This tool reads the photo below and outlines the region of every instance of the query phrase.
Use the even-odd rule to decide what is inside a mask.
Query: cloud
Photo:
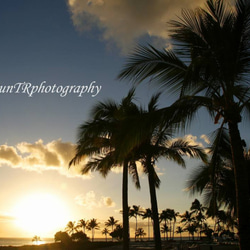
[[[102,201],[105,206],[108,207],[114,207],[115,206],[115,202],[109,197],[102,197]]]
[[[5,213],[0,212],[0,222],[7,222],[14,221],[17,219],[15,217]]]
[[[197,141],[197,136],[196,136],[189,134],[190,135],[185,135],[183,138],[188,141],[190,145],[196,145],[202,148],[204,148],[204,145],[200,142]]]
[[[207,135],[204,134],[199,137],[204,140],[205,143],[210,144],[210,141]]]
[[[157,41],[164,40],[165,42],[168,37],[167,30],[167,22],[180,14],[181,9],[186,8],[194,8],[203,3],[204,0],[137,0],[138,1],[130,0],[68,0],[68,4],[74,26],[80,31],[89,31],[97,27],[102,31],[102,39],[113,42],[124,52],[128,50],[138,39],[146,35],[156,38]]]
[[[40,139],[34,143],[22,142],[14,146],[0,145],[0,166],[6,165],[15,168],[21,168],[26,170],[35,171],[41,172],[47,170],[56,170],[60,173],[69,177],[79,176],[83,177],[80,174],[81,166],[74,166],[68,169],[68,165],[69,161],[73,158],[75,150],[75,144],[68,142],[64,142],[60,139],[51,141],[46,144]],[[85,177],[89,178],[89,174]]]
[[[96,198],[96,195],[94,191],[90,191],[85,194],[80,194],[75,197],[75,200],[78,205],[85,207],[89,209],[91,209],[99,207],[99,208],[104,206],[109,207],[113,207],[115,206],[115,202],[109,197],[105,197],[103,196],[99,199]]]

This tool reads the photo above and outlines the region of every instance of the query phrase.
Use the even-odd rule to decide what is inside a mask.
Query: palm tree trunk
[[[170,219],[170,228],[169,226],[170,230],[169,232],[170,238],[171,241],[171,235],[172,237],[171,233],[172,227],[171,223],[172,224]]]
[[[245,250],[249,249],[250,222],[249,215],[250,213],[249,194],[248,177],[247,173],[243,150],[241,138],[237,122],[229,122],[229,131],[231,143],[232,157],[234,167],[236,198],[237,213],[239,228],[239,233],[240,249]]]
[[[123,217],[123,250],[129,250],[129,220],[128,201],[128,162],[126,161],[123,166],[123,176],[122,189],[122,193]]]
[[[150,217],[148,217],[148,240],[150,240]]]
[[[160,229],[158,212],[158,208],[156,195],[155,184],[154,174],[153,167],[151,164],[151,160],[149,158],[149,161],[147,165],[148,171],[148,178],[150,193],[151,205],[153,220],[154,235],[155,247],[156,250],[160,250],[162,249],[161,242]]]
[[[173,227],[172,236],[174,240],[175,228],[175,220],[173,223]]]

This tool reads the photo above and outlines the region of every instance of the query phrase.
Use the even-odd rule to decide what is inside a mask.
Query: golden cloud
[[[90,191],[85,194],[80,194],[75,197],[75,202],[79,205],[87,208],[88,209],[99,208],[104,206],[109,207],[113,207],[115,206],[115,202],[109,197],[105,197],[103,196],[99,199],[96,198],[96,195],[94,191]]]
[[[168,0],[125,0],[68,0],[68,4],[73,22],[74,26],[80,31],[88,31],[97,26],[103,33],[102,39],[113,42],[124,52],[128,51],[139,38],[148,35],[156,38],[159,40],[164,40],[168,38],[167,29],[167,22],[180,14],[181,9],[186,8],[194,8],[202,4],[205,0],[174,0],[176,1]]]
[[[13,168],[21,168],[26,170],[35,171],[41,172],[47,170],[57,170],[60,174],[65,175],[69,177],[81,176],[82,177],[89,178],[89,175],[83,176],[80,174],[81,166],[72,166],[69,170],[68,167],[69,161],[74,157],[75,149],[75,144],[68,142],[64,142],[60,139],[52,141],[46,144],[40,139],[34,143],[22,142],[17,144],[16,146],[0,145],[0,166],[7,165]]]

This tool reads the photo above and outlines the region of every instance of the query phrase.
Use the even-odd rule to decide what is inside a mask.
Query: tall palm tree
[[[77,229],[78,227],[75,222],[69,221],[66,226],[66,232],[70,233],[68,234],[71,235],[76,232],[77,232]]]
[[[174,240],[175,235],[174,237],[175,231],[175,227],[177,219],[177,216],[179,216],[179,212],[175,212],[175,211],[176,210],[172,209],[173,216],[172,216],[174,221],[173,222],[173,232],[172,237]]]
[[[166,225],[168,224],[163,224],[165,225],[161,226],[161,233],[163,233],[164,237],[163,235],[165,241],[167,239],[168,241],[168,237],[169,227]]]
[[[152,212],[150,208],[147,208],[144,212],[142,216],[142,219],[148,219],[148,240],[150,240],[150,222],[152,219]]]
[[[194,233],[197,232],[197,225],[194,223],[190,224],[185,228],[188,232],[190,237],[190,235],[192,235],[192,239],[194,242]]]
[[[137,217],[142,215],[142,212],[140,210],[140,206],[133,205],[132,208],[129,209],[129,217],[135,217],[136,222],[135,229],[135,238],[136,240],[137,225]]]
[[[110,100],[98,103],[91,111],[91,120],[81,125],[79,131],[75,157],[70,161],[69,166],[79,163],[87,156],[89,157],[88,163],[82,168],[82,173],[86,174],[90,171],[99,171],[105,178],[112,167],[123,167],[122,190],[123,224],[123,249],[129,249],[129,243],[128,198],[128,170],[132,175],[138,189],[140,186],[137,170],[132,154],[130,156],[124,148],[125,143],[124,138],[126,138],[125,134],[128,129],[128,124],[125,122],[127,118],[134,115],[136,116],[138,112],[137,107],[132,101],[134,94],[133,88],[124,99],[119,103],[115,103],[114,101]],[[119,143],[124,140],[123,144]]]
[[[190,210],[191,210],[191,214],[194,215],[195,215],[195,219],[197,224],[197,226],[199,229],[200,238],[201,238],[201,234],[203,226],[203,222],[205,221],[205,217],[203,213],[206,211],[206,207],[203,207],[199,200],[197,199],[195,199],[192,203]]]
[[[110,233],[108,229],[106,228],[105,228],[102,230],[102,234],[104,234],[106,239],[106,243],[107,241],[107,235]],[[113,230],[112,229],[112,231],[113,231]]]
[[[167,222],[169,219],[169,215],[167,209],[166,209],[162,211],[159,216],[160,222],[164,221],[164,225],[161,227],[164,229],[164,228],[167,229],[165,228],[169,229],[164,231],[164,230],[163,231],[164,233],[164,239],[165,237],[165,232],[167,236],[167,241],[168,239],[168,232],[170,231],[168,225],[167,227]]]
[[[160,221],[164,221],[165,225],[167,224],[167,221],[169,221],[169,225],[170,239],[174,237],[174,232],[175,228],[174,230],[176,219],[176,214],[174,210],[175,209],[171,209],[167,208],[168,209],[163,210],[160,215]],[[174,220],[173,225],[172,224],[172,220]],[[168,239],[168,236],[167,237]]]
[[[234,171],[237,206],[237,214],[239,225],[240,249],[248,249],[248,237],[250,233],[250,220],[249,216],[250,206],[248,179],[244,157],[242,141],[238,125],[242,119],[242,112],[250,112],[250,90],[249,85],[250,53],[249,47],[250,41],[250,0],[236,0],[234,6],[229,6],[222,0],[207,0],[205,8],[198,8],[194,10],[184,10],[179,20],[171,22],[172,49],[160,51],[151,46],[139,46],[130,58],[119,76],[120,79],[127,78],[137,83],[149,78],[168,90],[180,92],[180,97],[174,105],[179,110],[178,114],[191,119],[200,107],[205,107],[216,123],[221,119],[222,123],[227,124],[229,131]]]
[[[136,231],[136,237],[140,237],[141,241],[143,236],[144,237],[146,234],[143,228],[138,228]]]
[[[180,241],[182,241],[182,234],[184,231],[182,227],[180,226],[178,226],[176,230],[176,233],[179,234],[180,234]]]
[[[99,224],[95,218],[92,219],[88,222],[87,229],[92,231],[92,241],[93,243],[94,239],[95,230],[99,230],[100,229]]]
[[[161,244],[159,220],[158,207],[156,193],[156,188],[159,188],[160,182],[155,170],[155,164],[162,156],[166,159],[171,160],[184,167],[185,167],[185,162],[182,156],[188,156],[206,161],[206,155],[202,149],[196,145],[192,145],[189,141],[181,138],[173,139],[174,133],[173,134],[174,125],[170,119],[169,123],[162,124],[162,122],[159,118],[157,106],[159,95],[155,95],[149,102],[147,110],[142,110],[142,114],[137,116],[136,125],[136,134],[140,134],[134,146],[133,151],[148,177],[153,222],[155,246],[156,249],[161,249]],[[129,137],[133,139],[133,136]]]
[[[133,175],[137,185],[139,187],[138,175],[136,165],[136,161],[140,162],[144,171],[148,176],[150,195],[154,225],[153,223],[154,231],[155,247],[159,250],[161,250],[161,243],[156,192],[155,188],[159,187],[160,181],[154,168],[156,161],[161,157],[175,161],[176,163],[185,167],[184,155],[205,160],[205,153],[196,145],[192,145],[187,141],[180,139],[173,140],[173,129],[172,124],[167,123],[162,126],[157,109],[157,103],[159,95],[153,96],[148,105],[148,109],[144,110],[131,102],[133,95],[133,91],[131,91],[126,98],[123,99],[121,104],[117,105],[112,102],[99,104],[94,110],[94,120],[81,126],[76,156],[71,160],[70,165],[77,163],[81,160],[83,156],[87,155],[92,156],[81,172],[86,173],[90,171],[97,170],[105,177],[112,166],[123,165],[123,218],[124,227],[124,249],[128,249],[128,227],[127,182],[128,168]],[[121,144],[122,138],[127,139]]]
[[[105,226],[110,227],[112,228],[112,233],[113,231],[113,227],[116,225],[117,225],[118,221],[119,220],[114,220],[116,219],[112,216],[110,216],[108,220],[105,222]],[[113,242],[113,237],[112,240]]]
[[[78,226],[82,228],[83,232],[84,234],[85,232],[85,230],[88,224],[88,221],[84,220],[86,219],[81,219],[80,221],[79,219]]]
[[[222,206],[228,209],[232,212],[236,212],[236,198],[234,190],[235,185],[234,180],[234,176],[232,162],[232,156],[230,146],[230,140],[227,129],[221,127],[212,133],[210,137],[211,142],[211,146],[209,148],[209,154],[211,155],[211,159],[207,165],[202,165],[196,168],[191,174],[187,183],[187,189],[193,194],[197,193],[204,194],[204,199],[205,206],[209,208],[207,211],[208,215],[213,217]]]
[[[181,220],[180,222],[185,226],[185,230],[186,229],[193,224],[194,224],[194,219],[189,211],[186,211],[184,214],[180,215],[181,219]]]
[[[110,227],[112,228],[112,232],[113,231],[113,227],[116,225],[117,225],[118,221],[119,220],[117,220],[112,216],[110,216],[108,220],[105,222],[105,226]]]

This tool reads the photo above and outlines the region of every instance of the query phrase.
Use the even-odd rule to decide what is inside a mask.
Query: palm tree
[[[145,233],[143,228],[138,228],[136,231],[136,237],[140,237],[141,240],[142,238],[143,237],[147,234]]]
[[[170,239],[174,237],[174,232],[175,228],[174,230],[176,219],[176,214],[174,210],[175,209],[171,209],[167,208],[168,209],[163,210],[160,215],[160,221],[163,221],[164,219],[165,227],[168,220],[169,221],[169,225]],[[173,227],[172,226],[172,220],[174,220]],[[168,236],[167,234],[167,238],[168,240]],[[173,232],[173,234],[170,233]]]
[[[128,129],[128,123],[125,123],[127,117],[135,115],[139,112],[136,105],[132,101],[134,94],[133,88],[124,99],[118,104],[111,100],[99,103],[92,109],[91,115],[92,119],[89,121],[81,125],[79,129],[78,138],[75,157],[70,161],[69,166],[79,163],[84,157],[89,156],[90,158],[88,162],[83,168],[82,173],[86,174],[90,171],[98,171],[105,177],[106,177],[111,168],[121,166],[123,167],[122,192],[123,222],[123,249],[129,249],[129,243],[128,198],[128,169],[133,177],[137,188],[140,187],[137,170],[134,160],[131,155],[129,155],[123,146],[127,143],[122,139],[126,138],[125,134]],[[124,141],[123,145],[119,142]]]
[[[194,242],[194,233],[197,232],[197,225],[194,223],[191,224],[186,227],[187,232],[188,230],[189,235],[192,235],[192,239]]]
[[[110,216],[108,220],[105,222],[105,226],[110,227],[111,225],[112,231],[113,233],[113,228],[116,224],[117,226],[118,220],[115,220],[113,216]],[[113,238],[112,239],[113,241]]]
[[[176,221],[177,217],[179,214],[179,212],[175,212],[174,208],[173,210],[172,208],[172,212],[173,224],[173,231],[171,232],[173,232],[172,236],[173,240],[175,236],[174,237],[175,229]]]
[[[230,146],[230,140],[229,135],[227,129],[222,127],[212,133],[210,137],[211,142],[211,146],[209,148],[209,153],[211,156],[210,164],[198,166],[191,174],[187,183],[187,189],[193,194],[197,193],[204,194],[204,204],[208,207],[207,214],[213,218],[221,206],[228,209],[232,212],[236,212],[236,198],[234,190],[235,185],[234,180],[234,176],[232,162],[232,156]]]
[[[136,240],[137,225],[137,218],[139,214],[139,216],[143,214],[142,213],[140,210],[140,206],[133,205],[133,207],[129,209],[129,217],[135,217],[136,222],[135,229],[135,238]]]
[[[167,241],[168,239],[168,238],[169,227],[167,225],[167,220],[169,220],[169,215],[167,209],[165,210],[163,210],[160,214],[159,216],[160,222],[164,221],[164,225],[162,227],[163,230],[161,231],[164,233],[164,240],[165,238],[165,232],[167,236]],[[167,228],[168,230],[163,231],[165,230],[163,229],[165,229]]]
[[[109,234],[109,230],[106,228],[105,227],[102,231],[102,234],[105,235],[106,241],[107,243],[107,235]],[[113,233],[113,230],[112,231]]]
[[[203,226],[203,222],[205,221],[205,217],[204,214],[203,214],[206,209],[206,207],[203,207],[199,200],[197,199],[195,199],[192,203],[190,210],[191,210],[191,214],[194,215],[195,215],[195,219],[197,223],[197,228],[198,226],[200,230],[199,231],[200,237],[201,239],[201,234]]]
[[[70,233],[68,234],[71,235],[76,232],[77,232],[77,229],[78,227],[75,222],[69,221],[67,224],[66,228],[66,232]]]
[[[88,221],[84,220],[86,219],[81,219],[80,221],[79,219],[78,226],[82,228],[83,232],[84,234],[85,232],[85,230],[88,224]]]
[[[41,240],[40,236],[35,235],[32,239],[32,242],[36,242],[37,245],[39,241],[40,243],[41,241]]]
[[[182,218],[180,222],[183,223],[184,227],[185,225],[185,230],[187,230],[187,228],[188,228],[192,225],[194,224],[194,217],[193,219],[192,214],[187,211],[183,214],[179,216]],[[190,237],[190,233],[188,230],[189,234],[189,239]]]
[[[105,177],[112,166],[123,165],[123,203],[123,223],[127,223],[124,227],[124,248],[128,247],[128,227],[127,182],[128,168],[133,175],[138,188],[139,186],[138,174],[135,161],[139,161],[143,167],[144,171],[148,176],[151,203],[154,223],[153,225],[154,229],[155,247],[159,250],[161,249],[161,243],[157,201],[155,188],[159,187],[160,181],[154,169],[155,163],[161,156],[174,161],[184,167],[185,163],[182,156],[187,155],[205,160],[205,154],[198,146],[192,145],[187,141],[180,139],[172,140],[173,130],[169,123],[165,124],[161,126],[157,109],[157,103],[159,95],[153,96],[150,101],[148,106],[148,110],[144,110],[131,102],[134,92],[130,91],[127,97],[123,99],[121,104],[117,105],[112,102],[98,104],[93,113],[94,121],[83,124],[80,128],[80,132],[76,155],[69,164],[77,163],[86,155],[93,156],[84,167],[82,172],[87,173],[91,170],[98,170]],[[120,143],[123,138],[127,138],[122,144]]]
[[[150,240],[150,220],[152,220],[152,212],[150,208],[147,208],[142,215],[142,219],[146,219],[147,217],[148,221],[148,240]]]
[[[200,107],[205,107],[216,123],[221,119],[221,123],[226,124],[229,130],[234,171],[237,206],[237,214],[239,225],[240,249],[247,249],[250,231],[249,210],[250,212],[248,178],[245,164],[242,141],[238,125],[242,119],[242,112],[250,112],[250,90],[249,85],[250,53],[249,47],[250,41],[250,2],[246,0],[236,0],[234,6],[229,6],[222,0],[207,0],[205,8],[198,8],[194,11],[190,10],[183,10],[181,18],[177,21],[171,21],[171,27],[172,49],[161,51],[151,46],[139,46],[130,58],[119,76],[120,79],[127,78],[137,83],[149,78],[170,91],[179,91],[180,97],[174,105],[178,111],[178,115],[191,119]]]
[[[87,229],[92,231],[92,241],[93,243],[94,239],[95,230],[99,230],[100,226],[99,228],[99,224],[96,219],[92,218],[94,219],[92,219],[88,222]]]
[[[168,228],[167,224],[163,224],[165,225],[161,226],[161,233],[165,234],[164,235],[164,240],[166,240],[166,238],[168,241],[168,237],[169,227]],[[165,237],[167,236],[167,238]]]
[[[112,232],[113,231],[113,227],[116,225],[117,225],[118,221],[119,220],[114,220],[116,219],[112,216],[110,216],[108,220],[105,222],[105,226],[110,227],[112,228]]]
[[[178,234],[180,234],[180,239],[182,242],[182,234],[184,231],[182,227],[180,226],[178,226],[176,232]]]
[[[155,163],[159,158],[163,157],[169,160],[171,160],[184,167],[185,167],[185,162],[183,158],[186,155],[206,161],[206,155],[202,149],[196,145],[191,145],[189,141],[180,138],[173,140],[173,126],[171,119],[170,119],[169,123],[161,124],[157,107],[157,102],[160,95],[155,95],[150,101],[147,110],[142,110],[142,114],[135,119],[137,125],[135,130],[131,132],[135,132],[140,135],[136,137],[136,142],[134,145],[133,152],[143,168],[144,172],[148,175],[148,179],[150,194],[153,223],[154,232],[155,248],[161,250],[161,244],[159,218],[157,201],[156,192],[156,188],[159,188],[160,182],[155,170]],[[133,136],[128,137],[133,139]]]

